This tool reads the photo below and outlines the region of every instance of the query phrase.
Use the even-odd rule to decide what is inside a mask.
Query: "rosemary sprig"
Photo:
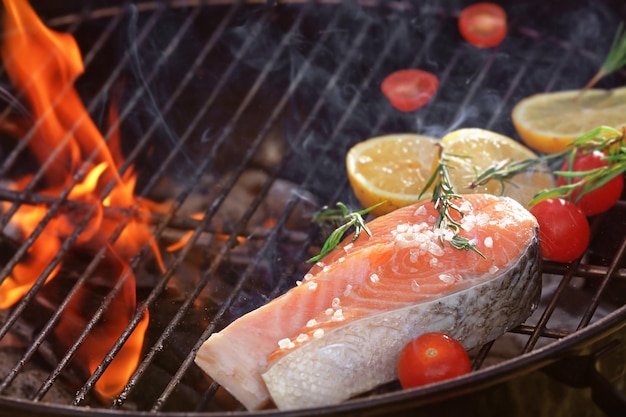
[[[623,22],[620,22],[613,40],[611,48],[599,70],[583,89],[583,92],[592,87],[602,78],[626,66],[626,33]]]
[[[431,200],[438,211],[438,217],[435,221],[435,228],[444,231],[439,236],[442,247],[447,240],[450,245],[459,250],[471,250],[477,253],[484,258],[486,257],[475,247],[475,243],[466,238],[459,235],[461,224],[454,217],[454,213],[458,216],[463,217],[465,213],[452,201],[461,198],[455,191],[451,183],[449,175],[450,163],[450,155],[445,152],[442,144],[438,142],[439,150],[439,158],[436,168],[420,193],[420,198],[433,185],[433,191]],[[446,234],[445,231],[449,231],[453,234]]]
[[[345,204],[341,202],[337,202],[337,208],[330,208],[326,207],[314,214],[313,221],[322,227],[329,223],[339,226],[332,231],[324,243],[319,254],[307,260],[308,264],[319,261],[331,251],[338,246],[347,231],[354,226],[355,232],[352,241],[355,241],[360,235],[363,230],[371,237],[371,232],[367,226],[363,216],[386,202],[383,201],[375,205],[359,211],[354,212],[350,212]]]
[[[573,141],[568,148],[563,151],[552,154],[547,154],[536,158],[514,161],[510,160],[503,160],[495,163],[481,172],[476,172],[474,180],[469,184],[469,188],[473,189],[486,184],[491,181],[498,181],[504,190],[505,184],[514,184],[511,180],[516,175],[520,173],[529,171],[538,166],[550,165],[555,161],[562,161],[568,158],[572,163],[577,153],[585,153],[597,150],[605,151],[609,150],[621,141],[622,135],[620,131],[610,127],[601,126],[586,133]]]
[[[595,151],[601,151],[607,153],[608,166],[585,171],[559,170],[552,173],[557,176],[561,176],[569,179],[569,184],[542,191],[535,195],[528,206],[532,206],[545,199],[557,197],[571,198],[575,193],[578,200],[585,194],[601,187],[617,176],[626,172],[626,148],[622,142],[625,136],[625,132],[609,127],[601,126],[586,133],[573,141],[567,149],[558,153],[543,155],[534,158],[516,161],[507,160],[496,163],[476,175],[474,180],[468,187],[473,188],[483,185],[493,180],[500,182],[503,187],[507,183],[511,183],[511,179],[516,175],[533,169],[538,165],[548,164],[557,161],[569,161],[569,167],[577,156]],[[578,180],[572,182],[573,178]]]
[[[463,211],[452,201],[462,197],[455,192],[449,176],[449,159],[453,156],[458,158],[463,156],[445,154],[442,144],[438,143],[439,149],[439,156],[438,165],[420,193],[419,198],[433,186],[433,191],[431,200],[438,211],[439,215],[435,222],[435,229],[441,231],[439,237],[442,247],[447,242],[453,247],[459,250],[472,250],[484,258],[486,257],[475,247],[474,242],[458,234],[462,227],[455,217],[464,217]],[[338,202],[336,208],[324,208],[313,216],[313,221],[322,227],[332,224],[338,227],[329,234],[319,254],[306,261],[309,263],[317,262],[339,245],[345,234],[351,227],[356,228],[352,241],[356,240],[364,230],[371,237],[371,232],[364,221],[363,216],[383,204],[384,201],[375,205],[356,212],[350,212],[345,204]]]

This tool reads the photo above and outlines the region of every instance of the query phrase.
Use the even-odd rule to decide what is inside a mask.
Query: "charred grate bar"
[[[311,209],[342,200],[356,205],[342,169],[344,155],[355,142],[380,134],[411,130],[436,135],[458,127],[479,126],[514,135],[507,116],[515,102],[532,92],[562,89],[585,80],[602,59],[558,32],[547,35],[514,22],[509,46],[491,51],[476,51],[457,38],[454,9],[448,10],[415,2],[302,2],[297,4],[214,1],[131,2],[116,8],[94,1],[73,15],[39,7],[49,25],[74,35],[82,48],[86,72],[76,84],[107,144],[124,137],[124,159],[118,168],[120,178],[132,171],[138,173],[137,196],[147,200],[172,200],[166,211],[146,213],[135,207],[104,206],[103,216],[119,222],[102,247],[70,266],[62,299],[52,301],[44,283],[57,267],[76,256],[76,244],[97,214],[97,207],[72,199],[72,189],[83,182],[96,156],[87,157],[78,173],[56,197],[37,191],[62,147],[80,127],[75,124],[22,191],[0,188],[0,199],[10,203],[3,212],[0,227],[6,231],[21,206],[45,206],[47,212],[32,234],[17,245],[1,271],[3,283],[56,217],[77,212],[76,227],[30,289],[3,317],[0,341],[14,334],[23,341],[22,351],[0,380],[0,392],[11,403],[10,389],[28,368],[44,359],[47,374],[27,399],[33,405],[47,402],[53,387],[68,386],[69,404],[80,410],[104,407],[122,412],[143,411],[161,415],[179,411],[220,413],[239,408],[192,364],[201,343],[235,318],[287,290],[307,266],[302,263],[321,241],[310,224],[292,226],[294,217],[302,217],[302,205]],[[607,231],[626,208],[622,202],[595,222],[593,232],[596,243],[611,234],[610,245],[596,244],[582,261],[569,265],[545,262],[546,292],[540,310],[525,324],[475,352],[473,368],[496,375],[503,359],[522,362],[541,347],[556,346],[555,340],[583,334],[608,317],[624,320],[624,238]],[[431,68],[440,74],[440,91],[427,108],[410,116],[393,111],[379,96],[378,85],[387,72],[408,66]],[[102,361],[85,377],[71,363],[133,276],[137,279],[138,306]],[[186,240],[176,251],[164,254],[164,270],[157,269],[149,243],[144,245],[129,261],[115,285],[101,283],[106,255],[134,219],[149,224],[153,241],[163,247],[186,235]],[[102,403],[93,391],[149,311],[152,318],[140,360],[119,394]],[[104,289],[84,329],[60,355],[54,346],[54,331],[81,290]],[[33,128],[3,155],[0,177],[14,179],[43,121],[36,120]],[[224,220],[245,181],[252,181],[254,190],[231,221]],[[276,189],[290,184],[278,207],[272,208],[268,224],[254,225],[260,212],[277,200]],[[581,303],[573,315],[574,324],[559,321],[573,293]],[[31,310],[42,305],[52,305],[44,320],[32,322]],[[375,394],[356,401],[354,407],[387,404]],[[278,157],[259,163],[259,155],[273,152],[278,142]],[[115,187],[112,181],[97,199],[102,202]],[[8,104],[2,114],[7,119],[16,109]],[[576,73],[565,76],[565,70],[579,63]],[[113,121],[104,116],[112,108],[116,111]],[[428,392],[414,400],[425,404]],[[514,352],[501,353],[503,343]],[[23,93],[18,90],[13,95],[23,101]],[[260,178],[248,175],[262,170]],[[394,385],[380,391],[398,390]]]

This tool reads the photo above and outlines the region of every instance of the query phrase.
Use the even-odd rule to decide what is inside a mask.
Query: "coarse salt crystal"
[[[352,285],[348,284],[345,289],[343,294],[345,295],[343,296],[348,296],[352,291],[353,288]]]
[[[493,265],[489,268],[489,273],[494,274],[498,272],[499,270],[499,268],[497,266]]]
[[[340,263],[345,261],[346,258],[344,257],[340,257],[339,259],[338,257],[338,262],[340,262]]]
[[[380,279],[378,275],[374,273],[375,274],[370,275],[370,281],[373,283],[377,283],[381,280]]]
[[[428,252],[432,255],[436,256],[440,256],[444,255],[444,251],[440,244],[433,242],[429,242],[428,248]]]
[[[295,345],[289,338],[285,338],[278,341],[278,345],[280,349],[287,349],[295,347]]]
[[[402,223],[404,224],[398,224],[396,227],[396,229],[399,233],[403,233],[407,231],[408,230],[410,225],[408,224]]]
[[[314,319],[310,319],[306,324],[306,327],[314,327],[317,323],[318,322]]]
[[[301,343],[305,342],[309,338],[307,334],[301,333],[301,335],[300,333],[296,339],[296,342]]]
[[[300,286],[302,283],[302,281],[298,280],[296,282],[296,286]]]
[[[328,308],[325,310],[325,314],[328,316],[332,315],[334,313],[334,309],[332,308]]]
[[[468,213],[471,211],[472,211],[472,206],[469,201],[466,200],[461,204],[460,209],[461,211],[467,214]]]
[[[476,217],[473,215],[467,215],[465,216],[464,216],[461,222],[461,227],[466,231],[472,231],[476,223]]]
[[[354,244],[352,243],[350,243],[348,244],[343,247],[344,251],[348,251],[354,247]]]
[[[332,307],[335,308],[339,307],[340,305],[340,299],[338,298],[333,298],[331,304]]]
[[[327,265],[323,262],[319,261],[316,263],[316,267],[317,266],[321,268],[323,268]]]
[[[322,270],[324,271],[322,272],[328,272],[330,270],[330,266],[326,265],[328,266],[324,266]]]
[[[490,220],[490,217],[488,213],[479,213],[476,217],[476,221],[478,225],[483,226],[484,226],[488,224]]]
[[[436,266],[438,263],[438,258],[434,257],[432,257],[429,261],[429,265],[432,267]]]
[[[324,335],[324,330],[322,329],[318,329],[314,331],[313,336],[314,338],[318,339],[323,337]]]
[[[308,273],[306,274],[305,274],[303,278],[305,282],[306,281],[307,281],[313,278],[313,274],[309,273]]]
[[[411,289],[415,292],[419,292],[420,290],[420,285],[418,284],[416,280],[412,280],[411,283]]]
[[[422,215],[422,214],[426,214],[427,210],[426,209],[423,205],[419,207],[414,213],[415,216]]]
[[[334,312],[334,313],[331,320],[334,321],[340,321],[344,320],[342,309],[339,309]]]
[[[441,281],[445,283],[453,283],[455,280],[454,276],[450,274],[443,273],[438,276]]]
[[[493,246],[493,238],[489,236],[484,239],[484,243],[485,247],[490,248],[494,247]]]
[[[318,283],[316,282],[309,282],[308,285],[308,289],[312,291],[316,290],[318,286]]]

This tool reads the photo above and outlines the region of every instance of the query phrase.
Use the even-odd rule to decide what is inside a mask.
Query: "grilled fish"
[[[461,235],[471,240],[478,251],[454,249],[448,242],[451,232],[434,229],[434,223],[438,213],[431,202],[423,202],[399,209],[369,222],[372,237],[363,235],[353,242],[350,235],[334,250],[310,269],[296,287],[262,307],[243,316],[207,339],[198,351],[195,362],[250,410],[259,409],[272,402],[281,409],[322,406],[338,403],[396,378],[396,363],[403,346],[419,334],[430,331],[444,332],[458,340],[468,349],[486,343],[524,321],[537,306],[541,289],[540,254],[536,219],[513,199],[483,194],[464,195],[457,203],[465,215],[459,221],[462,225]]]

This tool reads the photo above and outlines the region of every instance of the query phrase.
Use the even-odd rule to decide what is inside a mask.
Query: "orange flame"
[[[45,184],[38,184],[37,192],[55,197],[72,182],[82,164],[89,160],[93,163],[83,181],[74,185],[67,198],[89,204],[95,208],[75,244],[94,252],[105,246],[107,250],[104,264],[116,266],[109,289],[118,284],[123,273],[128,275],[118,293],[77,352],[73,360],[87,372],[93,373],[128,324],[136,311],[135,280],[126,263],[146,244],[150,245],[160,266],[164,268],[156,243],[147,225],[131,220],[111,247],[108,241],[120,222],[105,218],[103,207],[114,206],[146,211],[151,207],[149,202],[143,202],[134,196],[135,178],[130,168],[121,179],[117,166],[123,162],[121,150],[109,147],[89,115],[73,85],[76,79],[84,70],[80,51],[74,37],[47,29],[26,0],[4,0],[4,39],[1,54],[5,69],[13,84],[21,90],[37,122],[31,127],[29,149],[39,163],[45,167]],[[24,256],[0,286],[0,308],[9,308],[26,293],[56,255],[65,239],[75,231],[82,215],[73,212],[55,216],[37,237]],[[96,384],[96,391],[102,398],[110,399],[121,390],[138,363],[149,318],[147,311],[141,321]],[[100,304],[90,300],[91,291],[83,287],[73,298],[55,330],[58,339],[68,348],[74,342],[94,313],[88,307]],[[9,225],[23,240],[31,236],[47,212],[46,207],[22,205],[15,212]],[[15,191],[24,190],[33,177],[27,176],[14,183]],[[115,187],[101,203],[99,197],[112,181]],[[120,139],[115,131],[110,146],[119,145]],[[53,279],[59,269],[59,265],[46,278],[46,283]]]
[[[166,250],[170,252],[174,252],[184,247],[191,238],[193,234],[191,231],[184,234],[178,241],[171,244],[166,247]],[[203,216],[203,213],[193,213],[190,217],[197,220],[201,220]]]
[[[76,353],[76,361],[82,367],[93,373],[117,340],[121,331],[126,328],[135,310],[128,307],[136,305],[134,277],[123,261],[109,248],[107,255],[107,273],[116,276],[128,275],[120,290],[113,298],[107,310],[115,313],[105,314],[96,327],[92,330]],[[101,378],[95,384],[96,391],[103,399],[111,399],[120,392],[137,366],[143,343],[144,336],[150,318],[147,310],[143,317],[115,358],[104,372]],[[77,294],[71,301],[55,329],[55,333],[60,340],[68,346],[74,343],[79,337],[88,321],[100,306],[102,296],[97,289],[88,285],[80,288]]]

